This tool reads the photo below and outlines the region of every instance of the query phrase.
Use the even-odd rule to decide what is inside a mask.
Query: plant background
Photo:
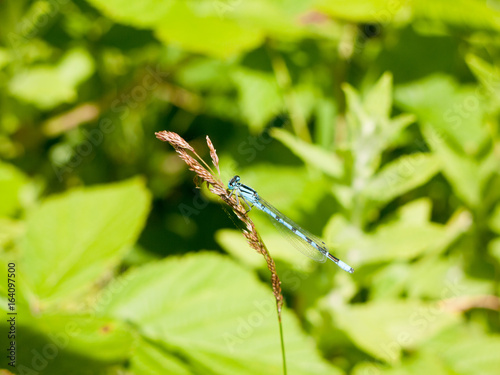
[[[223,0],[146,2],[42,0],[38,1],[3,1],[0,5],[0,156],[0,176],[1,320],[2,354],[7,350],[8,262],[16,263],[17,370],[3,363],[4,373],[37,374],[280,374],[282,369],[276,313],[265,262],[249,247],[215,198],[193,183],[193,175],[168,145],[154,138],[154,131],[167,130],[178,132],[209,161],[204,135],[209,135],[219,153],[223,181],[237,174],[283,212],[326,240],[334,253],[356,269],[351,276],[330,263],[314,264],[283,241],[262,214],[250,212],[277,264],[286,301],[283,322],[289,374],[495,374],[500,366],[499,310],[500,200],[498,113],[500,109],[500,3],[492,0],[432,1]]]

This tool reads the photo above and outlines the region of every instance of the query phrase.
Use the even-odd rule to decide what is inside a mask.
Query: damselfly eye
[[[239,176],[235,176],[229,181],[228,186],[230,188],[234,188],[238,182],[239,182],[240,178]]]

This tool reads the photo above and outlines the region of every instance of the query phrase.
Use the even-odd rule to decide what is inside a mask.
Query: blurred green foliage
[[[500,223],[500,4],[497,0],[427,1],[237,0],[159,1],[43,0],[0,2],[0,190],[1,324],[2,350],[7,349],[9,289],[6,264],[15,263],[17,369],[2,363],[3,368],[21,374],[278,374],[282,372],[279,333],[267,269],[262,258],[251,250],[215,199],[204,189],[196,189],[192,174],[170,147],[154,138],[154,132],[167,129],[183,136],[202,156],[209,158],[204,136],[209,135],[218,151],[224,182],[236,174],[286,214],[326,240],[334,253],[356,269],[350,276],[329,263],[318,265],[291,249],[260,213],[250,213],[277,263],[286,302],[283,324],[289,374],[496,374],[500,365],[499,309]]]

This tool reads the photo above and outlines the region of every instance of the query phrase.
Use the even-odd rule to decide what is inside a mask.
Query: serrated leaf
[[[218,255],[206,253],[180,258],[173,258],[143,267],[125,275],[118,292],[112,294],[112,298],[102,301],[102,312],[131,322],[139,328],[143,335],[160,347],[187,360],[194,373],[236,374],[273,374],[281,372],[281,353],[274,298],[269,288],[264,286],[249,272],[225,258]],[[295,374],[329,374],[339,372],[320,358],[309,340],[300,330],[296,321],[288,311],[284,308],[283,317],[288,368]]]
[[[333,311],[336,326],[345,331],[358,347],[377,358],[390,363],[396,363],[400,360],[402,350],[415,348],[420,343],[445,328],[460,322],[459,317],[455,314],[438,309],[438,303],[428,303],[416,301],[388,300],[360,304]]]
[[[149,194],[142,181],[136,179],[120,183],[99,187],[77,189],[61,195],[49,198],[30,214],[26,226],[26,235],[22,243],[20,266],[23,270],[23,277],[31,293],[43,303],[63,299],[82,292],[100,277],[103,273],[117,264],[130,246],[134,243],[145,221],[149,206]]]
[[[286,131],[279,129],[272,129],[271,135],[280,141],[291,150],[291,151],[305,162],[319,169],[328,175],[340,179],[343,175],[344,171],[342,161],[333,153],[325,150],[315,145],[309,144],[295,137]]]
[[[406,155],[384,166],[366,185],[364,194],[369,198],[376,201],[385,203],[427,182],[439,171],[440,167],[438,160],[432,154],[426,153],[414,153],[416,154]]]

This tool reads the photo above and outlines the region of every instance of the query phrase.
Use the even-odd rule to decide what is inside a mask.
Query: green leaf
[[[315,145],[309,144],[283,130],[274,128],[276,129],[272,129],[271,135],[280,141],[292,151],[296,155],[306,163],[319,169],[327,175],[337,178],[342,178],[344,171],[342,161],[333,153],[325,150]]]
[[[336,123],[337,111],[338,113],[337,107],[333,101],[325,98],[319,98],[317,102],[316,109],[316,125],[317,131],[315,132],[316,136],[316,142],[322,147],[328,150],[331,149],[334,143],[335,135]]]
[[[353,159],[353,185],[355,190],[359,191],[364,189],[369,179],[376,171],[380,163],[382,153],[397,137],[403,129],[413,121],[413,117],[404,114],[391,119],[390,114],[392,106],[392,75],[384,74],[375,85],[369,88],[364,97],[348,84],[343,85],[347,106],[346,117],[349,135],[350,149]]]
[[[213,254],[206,253],[179,258],[173,258],[143,267],[128,273],[114,285],[110,285],[109,291],[118,290],[112,297],[101,302],[102,312],[133,323],[148,340],[153,340],[160,351],[165,350],[183,359],[190,365],[192,373],[243,374],[279,374],[282,366],[279,335],[274,297],[269,288],[262,285],[255,276],[226,258]],[[319,357],[312,341],[301,332],[297,321],[288,310],[284,308],[283,319],[288,367],[292,369],[294,374],[330,374],[339,372]]]
[[[399,220],[410,223],[419,224],[424,224],[430,221],[431,217],[432,209],[432,203],[431,199],[427,198],[421,198],[410,202],[402,206],[398,209],[397,216]]]
[[[499,7],[494,6],[494,1],[483,2],[472,0],[460,0],[453,9],[449,9],[449,3],[445,0],[429,2],[425,0],[418,0],[410,2],[389,2],[381,0],[368,1],[370,0],[336,1],[320,0],[317,5],[319,9],[334,17],[356,22],[367,23],[392,23],[399,24],[413,21],[419,26],[423,21],[427,24],[437,26],[444,26],[468,28],[473,28],[481,30],[500,30],[500,16]]]
[[[497,204],[493,212],[490,217],[489,224],[490,228],[498,234],[500,234],[500,204]]]
[[[493,375],[497,374],[500,367],[500,357],[497,355],[500,350],[500,338],[496,335],[488,335],[475,327],[461,325],[443,332],[439,335],[427,342],[424,347],[425,352],[437,353],[453,374],[478,375]]]
[[[94,63],[92,58],[86,50],[80,49],[76,49],[66,53],[66,54],[57,66],[38,66],[22,71],[12,78],[9,84],[9,89],[13,96],[19,99],[33,104],[42,110],[48,110],[60,104],[74,102],[77,98],[77,88],[79,84],[89,78],[94,73]],[[50,86],[50,90],[46,89]]]
[[[153,0],[146,1],[136,4],[121,0],[104,1],[100,0],[90,0],[90,2],[113,20],[140,28],[148,28],[154,30],[159,39],[169,45],[176,45],[191,52],[207,54],[219,58],[231,57],[257,47],[263,43],[266,37],[285,38],[293,40],[309,35],[307,25],[299,21],[301,16],[311,10],[314,3],[312,0],[269,2],[265,0],[246,1],[222,0],[203,0],[193,1],[171,0],[167,2],[160,2]]]
[[[137,341],[137,335],[128,324],[111,319],[87,314],[72,315],[61,312],[31,316],[28,308],[23,306],[22,314],[23,318],[17,321],[16,340],[17,372],[27,374],[34,373],[43,374],[73,374],[77,375],[94,374],[103,374],[105,370],[124,363],[129,356]],[[4,331],[5,326],[3,322],[0,326],[0,333],[7,335]]]
[[[482,180],[478,164],[472,159],[459,153],[448,146],[445,140],[440,137],[439,133],[436,133],[432,127],[424,123],[423,128],[424,136],[434,152],[437,158],[439,158],[443,173],[449,181],[458,197],[459,197],[471,207],[477,207],[481,201],[481,184]]]
[[[15,244],[16,240],[24,234],[24,226],[22,221],[13,220],[4,217],[0,217],[0,250],[7,248]],[[0,291],[2,288],[0,285]],[[10,254],[11,256],[14,254]]]
[[[304,212],[311,213],[317,212],[319,203],[324,196],[324,185],[321,179],[314,179],[305,167],[288,167],[269,164],[258,164],[242,171],[240,175],[243,183],[257,190],[260,195],[283,213],[296,221],[300,224],[299,218],[304,215]],[[282,193],[286,190],[286,194]]]
[[[420,122],[432,128],[434,135],[434,143],[445,143],[461,154],[472,156],[477,154],[488,137],[484,122],[484,112],[483,97],[476,87],[460,86],[451,77],[442,75],[434,75],[396,88],[395,96],[396,102],[405,109],[416,114]]]
[[[356,269],[356,265],[395,260],[409,260],[440,247],[443,237],[447,234],[446,227],[438,224],[430,223],[421,224],[402,221],[398,221],[379,226],[374,233],[365,234],[349,223],[339,215],[334,215],[325,229],[327,242],[330,246],[340,248],[340,257]]]
[[[265,35],[261,28],[252,28],[234,17],[225,16],[227,10],[233,10],[233,6],[221,1],[203,1],[189,2],[174,0],[168,2],[146,1],[136,4],[121,0],[104,1],[100,0],[90,0],[91,3],[112,19],[122,23],[142,28],[149,28],[155,31],[158,38],[166,44],[175,44],[188,51],[206,54],[219,58],[226,58],[258,46],[263,42]],[[226,14],[231,15],[231,11]]]
[[[461,265],[461,259],[452,255],[445,260],[434,257],[424,258],[413,264],[407,275],[407,282],[408,284],[406,288],[409,298],[415,299],[419,298],[423,299],[427,298],[443,300],[456,298],[464,296],[487,295],[494,292],[492,283],[486,280],[476,279],[470,277],[460,271],[458,265]]]
[[[364,101],[366,111],[374,116],[378,118],[384,119],[389,117],[391,113],[392,107],[392,75],[386,71],[382,76],[377,82],[370,90],[367,95]]]
[[[215,238],[217,242],[226,252],[245,264],[255,268],[262,266],[263,262],[265,262],[262,256],[249,246],[242,233],[237,230],[223,229],[216,232]]]
[[[403,358],[401,364],[392,366],[383,366],[377,363],[362,363],[356,366],[352,372],[352,375],[363,375],[372,373],[376,373],[382,375],[419,375],[423,374],[442,375],[451,375],[450,369],[446,365],[439,355],[439,353],[433,353],[417,351],[407,357]]]
[[[244,118],[248,120],[251,129],[256,132],[260,132],[268,121],[283,111],[283,102],[278,85],[274,76],[267,74],[246,69],[241,69],[233,74],[234,83],[238,89],[239,95],[238,99],[240,108],[243,113]]]
[[[432,154],[426,153],[417,153],[409,155],[403,156],[396,160],[391,162],[383,167],[369,182],[365,188],[364,194],[369,198],[376,201],[385,203],[429,181],[439,170],[439,162]]]
[[[378,227],[375,233],[368,236],[367,246],[360,249],[360,257],[367,263],[385,260],[402,259],[411,259],[428,251],[439,242],[445,231],[442,225],[427,223],[427,225],[418,225],[396,222]]]
[[[373,276],[370,287],[371,289],[371,297],[375,300],[397,298],[406,290],[408,275],[411,269],[410,264],[394,263],[382,268],[377,272]]]
[[[189,51],[207,54],[219,58],[226,58],[259,46],[264,40],[265,35],[261,29],[248,27],[242,22],[226,17],[221,17],[213,10],[217,3],[199,2],[172,1],[165,7],[169,9],[164,11],[160,22],[155,25],[155,30],[157,37],[166,44],[174,43]],[[125,9],[130,9],[129,3],[125,2]],[[136,17],[142,15],[138,13]],[[138,23],[135,19],[133,23]]]
[[[171,375],[191,375],[192,373],[188,365],[168,351],[161,348],[156,345],[145,340],[141,340],[137,346],[130,359],[131,365],[131,370],[135,373],[139,374],[160,375],[168,374]]]
[[[21,200],[20,198],[21,188],[26,184],[27,180],[26,176],[19,170],[12,165],[0,162],[0,216],[6,216],[14,214],[21,206]]]
[[[500,89],[498,83],[500,80],[500,72],[496,68],[477,56],[472,54],[468,54],[465,60],[468,66],[479,81],[485,89],[491,99],[497,107],[500,106]]]
[[[438,302],[433,303],[407,300],[387,300],[354,305],[333,311],[335,325],[345,331],[358,347],[378,359],[391,363],[398,363],[403,349],[414,349],[422,342],[445,328],[460,322],[459,317],[455,314],[439,308]]]
[[[41,302],[50,302],[76,295],[87,288],[107,271],[111,270],[121,259],[136,239],[145,221],[149,206],[149,194],[141,180],[136,179],[102,187],[96,187],[77,189],[61,195],[49,198],[31,213],[27,221],[26,235],[22,245],[20,267],[23,271],[23,277],[30,290]]]
[[[379,23],[383,20],[384,22],[388,22],[399,15],[398,14],[404,7],[405,3],[401,2],[389,3],[383,0],[365,0],[343,1],[337,1],[319,0],[317,7],[322,11],[336,18],[341,18],[356,22]]]
[[[500,264],[500,238],[496,238],[490,242],[488,246],[490,255],[493,256]]]
[[[284,261],[299,270],[304,271],[311,267],[312,260],[300,253],[282,236],[277,233],[275,227],[271,228],[273,232],[261,230],[262,226],[258,226],[258,230],[265,244],[273,259]],[[227,252],[245,264],[255,268],[267,268],[265,260],[263,256],[250,247],[241,232],[236,230],[219,230],[216,234],[216,239],[220,246]]]
[[[449,2],[445,0],[439,0],[430,2],[425,0],[417,0],[412,2],[414,15],[416,19],[424,20],[427,22],[432,22],[436,24],[446,24],[454,27],[471,28],[475,28],[481,30],[500,30],[500,13],[493,5],[491,0],[486,2],[471,0],[460,0],[456,2],[456,6],[452,8],[449,7]]]

